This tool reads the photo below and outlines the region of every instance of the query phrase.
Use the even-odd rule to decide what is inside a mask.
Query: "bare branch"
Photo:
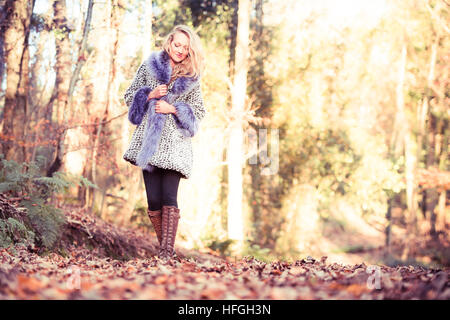
[[[443,28],[445,32],[450,33],[450,29],[441,18],[430,6],[428,2],[425,5],[427,9],[430,13],[434,20]],[[446,3],[447,5],[449,4],[447,3]]]
[[[65,130],[74,129],[74,128],[83,127],[94,126],[103,125],[113,121],[114,120],[123,116],[129,112],[127,111],[125,111],[125,112],[107,120],[93,123],[83,124],[79,124],[71,126],[66,127]]]

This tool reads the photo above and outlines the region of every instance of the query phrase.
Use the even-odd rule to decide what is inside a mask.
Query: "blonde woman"
[[[129,108],[128,119],[137,126],[132,136],[130,144],[123,157],[127,161],[142,168],[148,203],[148,215],[154,227],[160,245],[158,257],[166,261],[177,257],[174,247],[180,213],[177,201],[178,186],[181,178],[188,179],[192,173],[193,157],[191,138],[198,132],[199,124],[206,114],[201,93],[200,79],[204,61],[200,40],[197,34],[187,26],[177,25],[166,37],[161,51],[152,52],[148,58],[140,65],[130,87],[125,91],[124,100]]]

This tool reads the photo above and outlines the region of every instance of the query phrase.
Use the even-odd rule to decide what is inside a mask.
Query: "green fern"
[[[97,188],[99,188],[84,177],[59,172],[55,172],[52,177],[42,176],[41,171],[46,157],[38,156],[35,162],[20,164],[12,160],[8,160],[4,159],[4,155],[0,153],[0,193],[7,193],[13,196],[22,198],[19,205],[26,208],[26,216],[23,223],[20,227],[12,222],[2,221],[2,225],[0,242],[5,244],[10,243],[15,243],[19,240],[10,237],[12,233],[24,239],[29,239],[32,233],[35,243],[40,247],[44,247],[50,249],[54,246],[58,239],[63,226],[66,221],[65,215],[58,209],[48,203],[50,197],[54,194],[67,192],[70,187],[76,184]],[[28,233],[25,232],[23,228],[28,229]]]
[[[13,218],[9,217],[8,219],[0,219],[0,247],[4,248],[12,245],[19,244],[27,245],[32,244],[35,236],[34,232],[30,231],[24,224],[17,220]]]
[[[85,187],[91,187],[97,189],[98,189],[98,186],[86,178],[80,175],[76,175],[71,173],[66,173],[56,172],[53,174],[53,178],[58,178],[67,182],[70,183],[70,186],[75,185]]]
[[[37,235],[36,239],[38,246],[43,246],[47,248],[53,247],[57,239],[58,239],[61,228],[66,221],[65,217],[61,210],[50,205],[44,203],[43,199],[32,196],[31,200],[22,200],[21,205],[27,209],[27,215],[32,229],[36,231]]]

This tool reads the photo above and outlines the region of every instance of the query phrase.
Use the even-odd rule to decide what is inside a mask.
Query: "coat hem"
[[[187,175],[179,170],[173,168],[167,167],[163,167],[158,165],[154,165],[150,163],[149,164],[150,166],[157,167],[161,169],[172,170],[174,170],[180,173],[182,178],[185,179],[189,179],[190,176]],[[124,157],[123,158],[124,160],[130,163],[135,166],[139,167],[136,162],[131,159]]]

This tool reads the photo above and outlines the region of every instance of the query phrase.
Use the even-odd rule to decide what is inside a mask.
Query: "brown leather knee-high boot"
[[[154,211],[148,209],[147,212],[156,233],[159,244],[161,245],[162,239],[162,211],[161,209]]]
[[[170,259],[176,256],[174,245],[180,216],[179,212],[181,211],[177,207],[173,206],[163,206],[162,211],[162,239],[161,248],[158,255],[161,258],[166,259]]]

